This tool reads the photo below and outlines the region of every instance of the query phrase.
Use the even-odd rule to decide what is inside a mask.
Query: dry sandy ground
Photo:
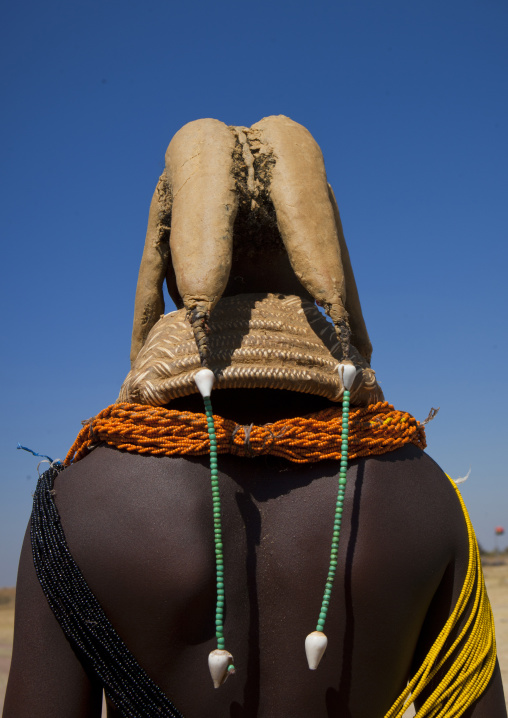
[[[12,648],[14,613],[13,607],[14,603],[14,589],[0,589],[0,711],[3,705]]]
[[[508,563],[499,565],[484,565],[484,570],[487,587],[495,619],[499,661],[501,668],[508,706]],[[0,712],[3,704],[12,647],[14,612],[14,589],[0,589]],[[411,710],[406,713],[405,718],[412,717],[415,713]]]

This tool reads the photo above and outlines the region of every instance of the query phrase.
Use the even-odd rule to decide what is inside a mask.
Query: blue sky
[[[429,453],[453,476],[472,474],[462,490],[482,545],[493,548],[495,525],[508,525],[508,494],[505,451],[507,263],[508,6],[504,0],[338,0],[334,2],[163,2],[30,0],[4,8],[0,47],[2,58],[2,171],[3,303],[3,416],[0,485],[0,585],[12,585],[36,479],[36,459],[15,449],[18,441],[52,457],[63,457],[84,420],[114,401],[127,370],[134,294],[150,199],[171,137],[186,121],[212,116],[231,124],[250,125],[265,115],[285,114],[308,127],[323,149],[328,175],[337,196],[374,352],[373,364],[388,400],[423,420],[432,405],[442,409],[428,429]]]

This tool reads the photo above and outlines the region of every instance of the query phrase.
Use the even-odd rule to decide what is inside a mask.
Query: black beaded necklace
[[[58,512],[52,494],[54,479],[64,469],[63,465],[55,462],[40,478],[35,492],[31,522],[31,542],[36,573],[43,591],[54,614],[78,658],[86,669],[98,677],[103,684],[106,695],[120,712],[127,718],[152,718],[156,715],[167,718],[184,718],[163,692],[149,677],[119,637],[84,578],[68,548]]]

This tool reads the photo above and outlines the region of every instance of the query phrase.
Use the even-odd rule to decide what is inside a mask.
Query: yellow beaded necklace
[[[469,558],[466,576],[460,596],[448,620],[416,673],[384,718],[401,718],[411,704],[435,678],[438,683],[417,714],[418,718],[448,718],[462,715],[484,691],[493,674],[496,661],[496,647],[493,616],[484,583],[477,540],[463,500],[454,482],[448,477],[456,491],[466,521],[469,543]],[[468,610],[471,600],[473,604],[464,626],[455,640],[450,644],[450,636]]]

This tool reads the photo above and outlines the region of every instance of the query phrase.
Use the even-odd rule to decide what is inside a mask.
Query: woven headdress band
[[[215,389],[252,388],[268,388],[295,391],[324,397],[334,402],[342,401],[343,389],[337,370],[344,356],[333,326],[311,302],[300,297],[271,294],[250,294],[222,298],[211,313],[208,326],[207,343],[208,366],[215,373]],[[203,367],[186,311],[182,309],[162,317],[150,332],[122,386],[118,401],[162,406],[179,397],[196,393],[195,373]],[[364,406],[383,400],[383,395],[373,371],[352,344],[349,356],[358,371],[352,390],[352,405]]]

